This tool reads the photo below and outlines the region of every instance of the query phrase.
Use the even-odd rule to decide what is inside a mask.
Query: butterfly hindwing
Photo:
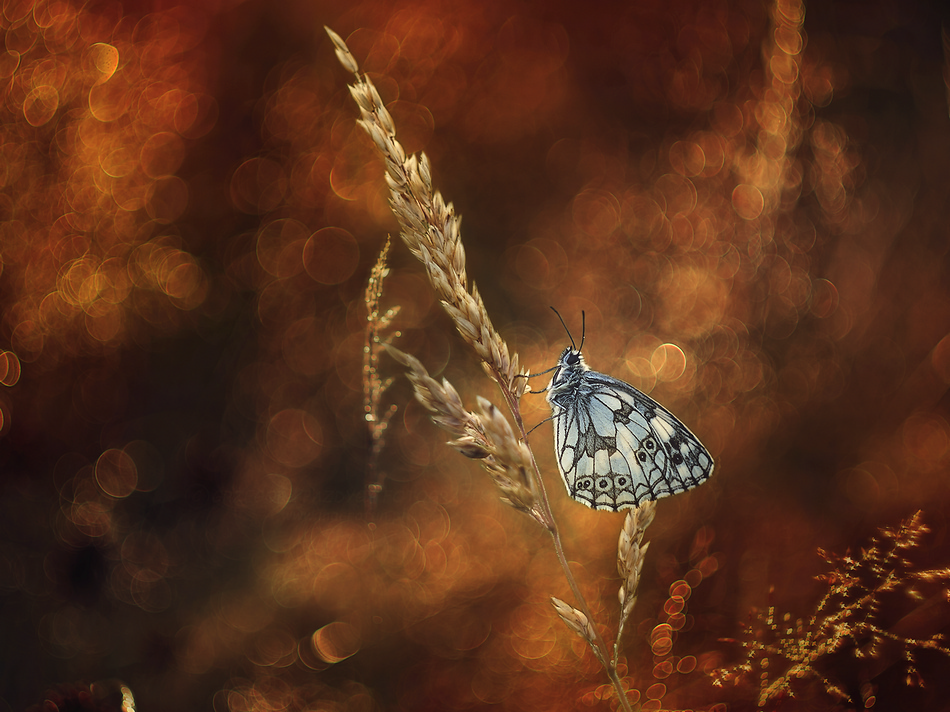
[[[625,382],[591,370],[584,363],[579,351],[568,349],[562,354],[558,370],[549,386],[548,398],[554,412],[556,453],[559,469],[571,497],[592,508],[616,511],[636,506],[641,502],[681,492],[699,485],[711,475],[713,468],[712,458],[696,437],[671,413],[652,399]]]

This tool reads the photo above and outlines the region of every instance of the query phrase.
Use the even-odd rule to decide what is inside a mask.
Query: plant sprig
[[[416,358],[387,345],[387,351],[407,368],[418,401],[433,413],[433,421],[453,435],[450,445],[467,457],[478,460],[490,474],[505,503],[530,516],[550,533],[559,562],[577,603],[576,607],[552,597],[553,606],[566,625],[586,641],[607,672],[623,710],[632,710],[618,672],[619,636],[636,600],[636,590],[647,546],[641,544],[644,530],[653,519],[655,504],[650,502],[629,513],[620,542],[618,566],[623,580],[620,596],[621,623],[612,657],[570,568],[537,462],[531,449],[520,410],[520,398],[528,391],[527,370],[521,370],[518,354],[513,354],[494,326],[475,284],[469,285],[460,231],[461,219],[433,186],[429,161],[425,154],[408,155],[396,136],[395,125],[370,77],[359,74],[359,66],[342,37],[326,27],[338,59],[356,79],[349,89],[360,110],[359,125],[368,133],[384,159],[392,209],[400,226],[400,237],[426,270],[429,281],[462,338],[473,348],[490,378],[495,381],[516,424],[517,434],[506,418],[488,399],[478,397],[478,412],[466,410],[456,390],[445,378],[440,385]]]

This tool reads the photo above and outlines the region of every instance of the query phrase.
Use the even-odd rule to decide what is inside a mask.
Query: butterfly
[[[694,488],[710,477],[715,465],[708,451],[685,425],[664,407],[632,386],[616,378],[591,370],[582,355],[584,336],[578,349],[568,331],[572,346],[562,352],[546,390],[555,428],[555,452],[559,469],[569,494],[573,499],[594,509],[617,511],[638,506],[640,502],[653,500]]]

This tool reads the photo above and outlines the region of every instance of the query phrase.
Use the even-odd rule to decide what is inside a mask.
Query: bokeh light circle
[[[290,408],[275,414],[267,426],[267,440],[268,450],[274,459],[289,466],[296,467],[304,466],[318,457],[322,449],[323,441],[322,429],[318,421],[306,411]]]
[[[326,227],[312,234],[303,249],[303,260],[307,273],[318,283],[329,285],[342,283],[352,275],[358,265],[360,252],[358,244],[353,236],[345,229],[334,227]]]

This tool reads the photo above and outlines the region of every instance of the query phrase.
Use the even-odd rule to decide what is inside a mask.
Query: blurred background
[[[387,102],[405,148],[430,156],[436,185],[462,216],[469,270],[498,329],[532,373],[551,367],[569,339],[548,306],[558,307],[577,339],[586,312],[585,356],[592,367],[628,381],[669,407],[704,441],[718,463],[710,482],[659,504],[637,606],[624,641],[626,682],[644,709],[756,709],[761,678],[771,684],[799,654],[807,672],[766,704],[791,709],[946,709],[950,656],[914,645],[947,629],[950,334],[950,136],[946,19],[940,3],[890,0],[818,3],[696,0],[587,3],[540,0],[472,2],[103,2],[4,0],[0,19],[6,48],[0,55],[0,699],[4,711],[44,703],[130,708],[234,710],[616,709],[603,669],[551,609],[549,596],[572,600],[546,532],[502,503],[485,472],[447,447],[390,359],[379,360],[382,377],[398,376],[380,408],[398,407],[375,459],[363,401],[366,281],[388,233],[394,238],[382,309],[399,306],[394,343],[455,384],[469,408],[478,394],[503,403],[433,297],[423,271],[396,237],[380,161],[362,130],[323,24],[339,32]],[[838,576],[818,551],[859,556],[881,527],[895,527],[919,510],[927,529],[900,553],[907,563],[861,610],[877,627],[828,655],[802,632]],[[531,436],[575,572],[609,642],[617,624],[616,544],[623,515],[591,511],[567,498],[555,468],[550,424]],[[716,688],[710,674],[746,660],[749,630],[763,643],[786,636],[787,652]],[[530,425],[549,415],[542,395],[527,395],[522,406]],[[871,557],[862,577],[892,570],[895,562]],[[381,483],[375,508],[366,507],[367,487]],[[774,607],[779,633],[758,621]],[[873,646],[874,630],[890,633],[890,645]]]

